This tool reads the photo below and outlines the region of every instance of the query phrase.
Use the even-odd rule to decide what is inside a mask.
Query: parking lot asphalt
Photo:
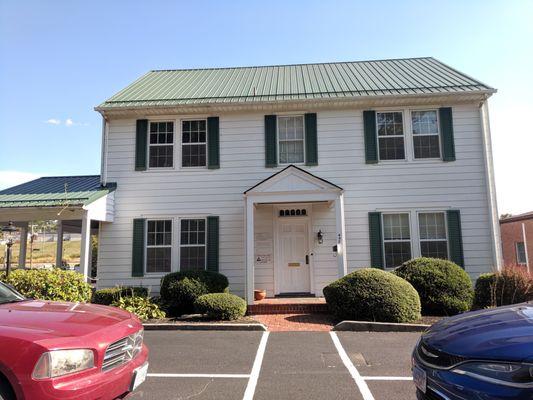
[[[150,350],[150,365],[148,379],[132,394],[131,399],[242,399],[246,400],[301,399],[411,400],[416,398],[410,370],[410,354],[420,334],[415,333],[319,332],[272,332],[176,331],[145,331],[145,341]]]

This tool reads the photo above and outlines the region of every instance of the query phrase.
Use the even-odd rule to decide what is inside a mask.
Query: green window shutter
[[[219,268],[219,216],[207,216],[207,239],[206,270],[218,272]]]
[[[382,243],[381,212],[369,212],[369,231],[370,245],[371,267],[383,269],[384,267],[382,245]]]
[[[148,119],[136,120],[136,138],[135,161],[135,170],[139,171],[146,170],[147,158],[147,139],[148,123]]]
[[[277,131],[276,129],[277,119],[276,115],[265,115],[265,165],[267,168],[276,167],[277,165]]]
[[[207,137],[208,145],[208,169],[216,169],[220,168],[219,130],[219,117],[207,117],[207,121],[208,139]]]
[[[378,154],[376,130],[376,115],[375,111],[363,111],[364,134],[365,148],[365,156],[367,164],[378,163]]]
[[[317,132],[317,113],[306,113],[305,116],[305,143],[306,161],[306,165],[310,166],[314,166],[318,165],[318,155]]]
[[[132,251],[132,277],[142,277],[144,274],[144,261],[145,239],[145,219],[133,219],[133,228]]]
[[[443,161],[455,161],[455,149],[454,140],[453,123],[452,108],[449,107],[439,108],[439,120],[441,136],[442,146],[441,144]]]
[[[448,242],[449,252],[449,259],[458,265],[464,268],[464,259],[462,238],[461,225],[460,210],[448,210],[447,213]]]

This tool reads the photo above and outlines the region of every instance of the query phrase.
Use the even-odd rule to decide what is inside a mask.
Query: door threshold
[[[275,295],[275,298],[298,298],[307,297],[312,298],[317,297],[313,294],[308,292],[292,292],[288,293],[282,293]]]

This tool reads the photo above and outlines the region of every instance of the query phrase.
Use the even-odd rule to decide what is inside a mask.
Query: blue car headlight
[[[467,362],[459,365],[452,370],[453,372],[475,378],[484,381],[496,384],[520,388],[533,388],[533,364],[508,363],[494,362]]]

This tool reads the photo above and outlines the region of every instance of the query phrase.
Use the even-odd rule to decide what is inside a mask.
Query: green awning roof
[[[73,206],[84,206],[89,204],[111,192],[116,189],[116,183],[108,183],[105,187],[100,184],[100,175],[91,175],[89,176],[74,176],[44,177],[0,191],[0,208],[29,207],[50,207]]]
[[[369,61],[248,67],[172,70],[158,70],[149,72],[127,87],[98,106],[97,110],[108,110],[133,107],[173,106],[218,103],[249,103],[275,101],[343,98],[367,96],[422,94],[420,95],[482,92],[480,93],[494,93],[494,89],[462,73],[431,57]]]

